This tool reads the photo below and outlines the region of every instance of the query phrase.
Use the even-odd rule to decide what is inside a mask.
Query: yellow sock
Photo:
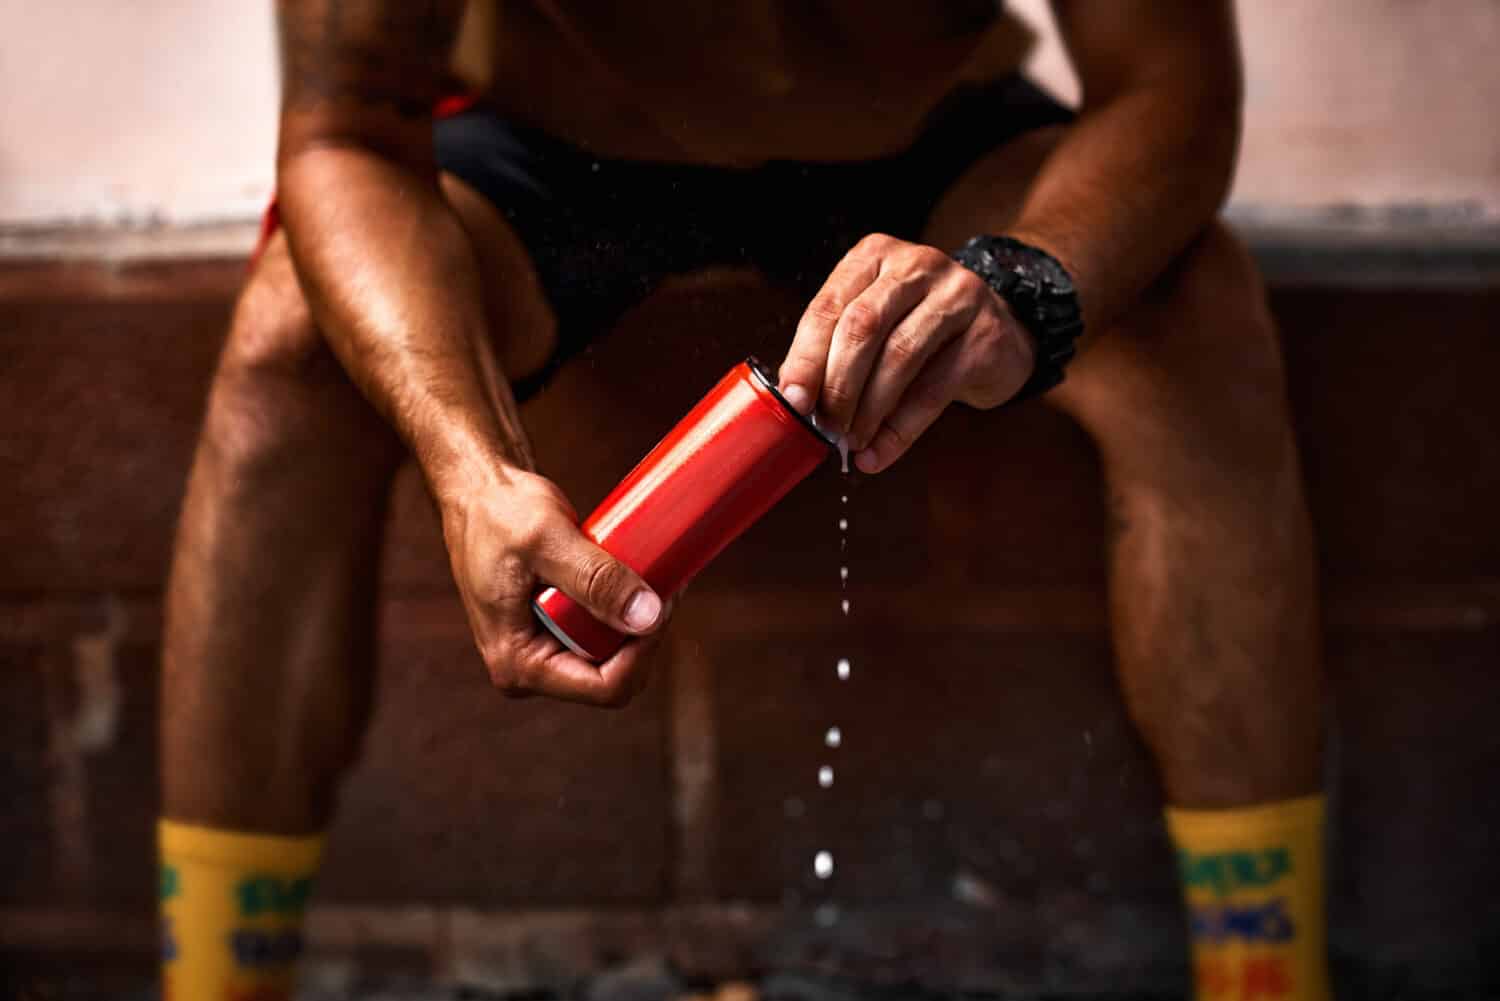
[[[1197,1001],[1327,1001],[1331,996],[1327,972],[1323,872],[1324,799],[1319,795],[1273,803],[1219,810],[1166,809],[1167,825],[1178,852],[1179,874],[1189,918]]]
[[[160,863],[160,902],[163,925],[163,1001],[280,1001],[291,998],[301,946],[302,920],[321,852],[322,836],[293,837],[223,831],[162,820],[158,828]]]

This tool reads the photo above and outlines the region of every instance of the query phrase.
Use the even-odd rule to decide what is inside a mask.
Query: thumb
[[[653,631],[662,620],[663,601],[638,574],[590,540],[574,527],[568,524],[567,530],[556,533],[552,544],[545,546],[536,559],[535,570],[540,578],[558,588],[583,606],[600,621],[628,634],[645,634]]]

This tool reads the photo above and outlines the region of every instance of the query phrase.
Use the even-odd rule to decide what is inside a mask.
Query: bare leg
[[[162,718],[164,813],[175,820],[223,829],[304,835],[326,827],[337,781],[357,752],[370,698],[374,595],[386,497],[403,447],[351,384],[310,320],[283,237],[275,237],[242,294],[216,375],[181,518],[167,599]],[[552,321],[520,244],[487,202],[457,182],[445,178],[445,188],[464,222],[495,293],[488,306],[495,330],[525,333],[502,345],[501,364],[513,374],[534,370],[550,349]]]
[[[173,819],[238,830],[299,834],[321,830],[326,823],[335,781],[354,755],[368,709],[374,592],[386,494],[402,453],[399,442],[356,391],[313,327],[282,237],[276,237],[258,264],[239,303],[215,379],[179,526],[167,601],[163,689],[164,812]]]
[[[1315,551],[1285,399],[1279,346],[1253,266],[1240,244],[1221,227],[1212,227],[1124,322],[1093,345],[1054,402],[1088,429],[1099,447],[1109,497],[1111,606],[1117,668],[1127,704],[1159,763],[1169,801],[1180,807],[1209,808],[1279,801],[1320,789],[1320,649]]]
[[[1313,792],[1320,784],[1320,651],[1315,554],[1285,402],[1279,345],[1253,264],[1235,238],[1217,224],[1157,284],[1116,329],[1094,334],[1063,385],[1046,398],[1087,429],[1100,451],[1111,512],[1111,609],[1117,668],[1128,709],[1158,761],[1170,803],[1188,807],[1219,807],[1270,801]],[[938,205],[926,240],[950,249],[977,232],[1003,232],[1059,130],[1032,134],[978,163]]]

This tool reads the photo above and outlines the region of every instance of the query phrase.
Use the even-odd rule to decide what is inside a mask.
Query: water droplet
[[[820,879],[826,879],[830,878],[833,872],[834,864],[832,856],[828,851],[819,851],[816,855],[814,861],[814,871],[816,876]]]
[[[836,668],[836,673],[839,680],[848,680],[851,670],[851,664],[848,658],[840,658],[837,663]]]
[[[825,735],[825,745],[831,748],[837,748],[841,746],[842,735],[839,727],[835,726],[829,728]]]
[[[840,566],[840,572],[841,582],[847,584],[849,574],[849,570],[847,566]]]
[[[848,500],[848,495],[841,495],[841,503],[847,504]]]
[[[841,602],[841,609],[843,614],[847,616],[850,611],[850,601],[844,598]]]
[[[831,766],[825,765],[819,768],[818,775],[818,782],[821,787],[826,789],[832,786],[834,778],[833,770]]]
[[[841,518],[839,521],[839,527],[841,531],[847,531],[849,522],[847,518]]]

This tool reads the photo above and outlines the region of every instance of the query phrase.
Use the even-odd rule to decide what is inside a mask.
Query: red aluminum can
[[[584,534],[641,576],[665,601],[828,457],[836,443],[781,397],[773,373],[753,357],[733,368],[619,484],[581,526]],[[592,661],[604,660],[615,653],[625,638],[555,587],[545,588],[532,604],[539,619],[567,648]]]

